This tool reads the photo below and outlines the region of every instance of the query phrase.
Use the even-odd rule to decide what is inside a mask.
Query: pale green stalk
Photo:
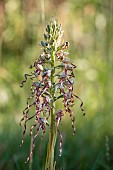
[[[55,112],[55,104],[54,100],[52,100],[51,103],[51,109],[52,107],[51,112],[51,124],[49,137],[49,141],[47,150],[47,154],[46,161],[45,170],[55,170],[54,154],[55,147],[57,135],[57,132],[55,124],[55,116],[54,118]],[[52,60],[51,67],[52,68],[51,81],[52,86],[53,86],[55,82],[54,81],[55,65],[55,52],[52,52],[52,57],[51,55]],[[50,93],[52,97],[52,99],[54,99],[55,95],[54,91],[51,86]]]

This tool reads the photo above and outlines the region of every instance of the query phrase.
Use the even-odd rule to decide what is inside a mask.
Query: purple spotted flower
[[[51,165],[52,163],[54,167],[54,155],[51,153],[55,146],[56,142],[57,133],[58,133],[60,140],[59,146],[60,156],[62,155],[62,146],[63,138],[59,126],[63,118],[64,114],[68,114],[70,117],[74,134],[76,133],[75,122],[75,113],[73,112],[74,100],[76,98],[81,101],[80,107],[84,116],[85,114],[83,108],[82,109],[83,104],[82,100],[75,94],[73,93],[74,77],[75,79],[74,70],[76,67],[76,65],[72,63],[69,57],[68,46],[69,48],[69,42],[61,43],[63,34],[62,26],[58,24],[58,22],[53,18],[52,18],[49,25],[48,24],[46,28],[46,32],[44,35],[44,41],[41,41],[42,53],[29,68],[33,71],[29,74],[25,74],[25,80],[21,82],[21,87],[23,87],[29,77],[31,81],[31,93],[27,100],[27,105],[23,112],[23,116],[20,122],[20,125],[23,121],[24,127],[22,141],[22,145],[24,142],[24,137],[26,132],[27,124],[31,119],[34,119],[34,124],[30,128],[30,134],[32,137],[32,145],[31,143],[32,148],[27,159],[28,162],[32,156],[35,145],[35,139],[41,131],[42,133],[42,139],[47,129],[50,131],[50,139],[48,147],[48,151],[46,161],[46,169],[52,169]],[[58,111],[55,105],[60,99],[62,99],[63,105],[62,109]],[[35,107],[35,112],[31,114],[32,107]]]

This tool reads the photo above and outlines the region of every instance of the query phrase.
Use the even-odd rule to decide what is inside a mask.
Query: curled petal
[[[81,97],[76,96],[78,95],[73,94],[79,101],[80,99],[81,105],[80,103],[80,108],[83,113],[83,115],[84,117],[86,113],[85,112],[83,108],[82,109],[83,105],[83,101],[79,98]]]
[[[25,109],[24,109],[23,113],[23,117],[20,122],[20,126],[21,124],[21,122],[26,118],[28,118],[28,115],[30,107],[31,107],[36,104],[35,103],[34,101],[30,106],[29,103]]]
[[[27,81],[27,78],[32,76],[32,74],[26,74],[25,75],[24,74],[25,80],[22,81],[20,87],[23,87],[25,82]]]
[[[75,117],[73,111],[69,108],[68,107],[66,111],[70,114],[70,119],[71,117],[73,131],[73,136],[76,132],[76,129],[74,124],[75,120]]]
[[[60,139],[59,149],[60,153],[59,156],[63,155],[62,154],[62,142],[63,142],[62,138],[62,134],[61,134],[59,129],[58,128],[60,122],[62,117],[64,114],[63,115],[63,110],[59,110],[56,114],[57,116],[55,122],[56,120],[56,125],[57,131],[59,135]]]
[[[60,153],[59,156],[63,155],[62,154],[62,145],[63,141],[62,134],[61,134],[59,129],[57,127],[57,131],[60,137],[60,141],[59,148]]]
[[[32,157],[35,145],[34,142],[34,138],[32,138],[31,144],[30,153],[25,163],[27,163]]]

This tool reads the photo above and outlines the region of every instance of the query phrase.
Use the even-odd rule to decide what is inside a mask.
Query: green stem
[[[54,117],[55,113],[55,104],[54,100],[52,100],[51,103],[51,126],[49,134],[49,141],[47,151],[46,161],[45,170],[55,170],[55,165],[56,163],[54,161],[54,153],[56,141],[57,136],[57,132],[55,124],[55,115]],[[51,82],[52,86],[50,90],[50,91],[52,98],[53,99],[54,99],[55,95],[53,88],[54,82],[55,84],[54,80],[55,66],[55,56],[54,51],[51,56],[52,61],[51,66],[52,70],[51,77]]]

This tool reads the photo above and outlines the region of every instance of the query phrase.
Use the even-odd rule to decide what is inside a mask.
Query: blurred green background
[[[76,119],[75,122],[77,132],[75,136],[72,135],[72,131],[70,117],[67,116],[63,121],[60,128],[63,135],[63,153],[62,157],[59,157],[59,137],[57,143],[55,157],[57,161],[57,170],[112,170],[113,168],[113,89],[112,91],[113,85],[113,0],[31,0],[0,0],[0,170],[28,170],[30,165],[24,163],[29,153],[30,141],[29,131],[27,132],[24,145],[20,148],[22,133],[22,129],[19,125],[23,110],[26,105],[26,100],[29,94],[29,81],[21,90],[20,86],[24,73],[29,73],[29,65],[33,63],[36,57],[38,57],[41,51],[40,46],[38,45],[43,38],[43,33],[45,25],[49,20],[50,17],[54,16],[62,23],[64,31],[64,40],[70,41],[70,56],[73,62],[77,65],[75,85],[75,93],[79,95],[84,102],[84,108],[87,113],[84,118],[79,108],[80,103],[76,100],[74,110]],[[41,142],[39,136],[36,141],[36,146],[33,157],[33,170],[43,170],[45,162],[46,149],[48,141],[48,137],[46,135]]]

